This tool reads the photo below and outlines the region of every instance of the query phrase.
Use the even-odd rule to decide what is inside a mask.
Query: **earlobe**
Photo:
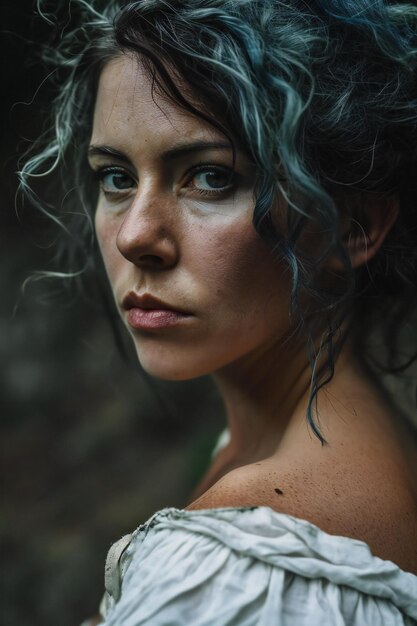
[[[394,197],[366,201],[366,206],[361,206],[361,217],[346,216],[345,221],[346,226],[343,238],[343,242],[353,268],[357,268],[368,263],[377,253],[396,220],[399,213],[399,199]],[[336,257],[331,262],[331,269],[340,270],[344,269],[342,261]]]

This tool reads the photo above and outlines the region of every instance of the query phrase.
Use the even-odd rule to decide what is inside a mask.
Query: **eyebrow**
[[[161,153],[159,157],[163,162],[170,161],[188,154],[210,149],[219,149],[231,151],[232,147],[230,143],[220,142],[213,142],[195,141],[197,142],[179,144]],[[122,152],[116,149],[106,145],[91,145],[88,150],[88,156],[111,156],[125,162],[131,163],[131,160]]]

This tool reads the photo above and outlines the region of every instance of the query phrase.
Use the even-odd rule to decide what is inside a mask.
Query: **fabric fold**
[[[112,589],[105,623],[109,626],[170,625],[215,626],[334,626],[348,624],[352,626],[405,626],[417,625],[417,576],[403,571],[395,564],[372,555],[369,546],[362,541],[328,534],[310,522],[261,507],[232,507],[189,511],[175,508],[165,508],[156,513],[133,533],[129,545],[124,549],[122,565],[114,564],[124,570],[110,577],[112,581],[120,579],[121,591]]]

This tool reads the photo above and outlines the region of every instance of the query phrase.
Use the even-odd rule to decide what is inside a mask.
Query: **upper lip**
[[[122,300],[122,305],[125,310],[133,308],[167,310],[175,311],[186,314],[190,313],[176,306],[167,303],[147,293],[140,295],[130,290]]]

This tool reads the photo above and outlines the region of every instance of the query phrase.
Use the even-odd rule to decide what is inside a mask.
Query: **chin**
[[[166,355],[147,354],[142,351],[137,351],[138,360],[142,368],[151,376],[160,380],[169,381],[188,381],[212,373],[212,370],[207,368],[207,364],[203,364],[193,359],[187,358],[184,354]]]

